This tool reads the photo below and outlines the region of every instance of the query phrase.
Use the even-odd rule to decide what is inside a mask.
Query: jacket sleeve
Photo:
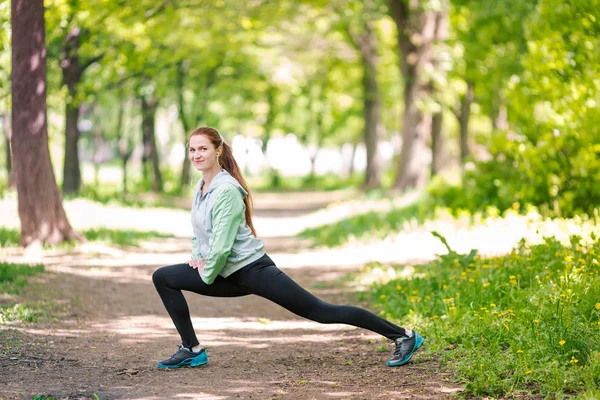
[[[242,195],[236,187],[228,185],[218,195],[211,211],[212,221],[212,234],[209,240],[209,251],[204,270],[201,276],[202,280],[207,284],[212,284],[225,265],[234,243],[240,224],[243,220],[244,208],[245,207]]]

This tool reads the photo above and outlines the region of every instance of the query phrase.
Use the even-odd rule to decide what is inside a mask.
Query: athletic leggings
[[[203,282],[197,270],[192,268],[187,264],[178,264],[160,268],[153,273],[153,282],[173,322],[181,337],[183,346],[189,348],[199,344],[192,325],[189,309],[182,290],[191,291],[202,295],[216,297],[236,297],[254,294],[272,301],[299,316],[321,323],[342,323],[370,330],[393,340],[406,334],[404,329],[361,308],[351,306],[333,305],[322,301],[301,287],[283,272],[277,268],[269,256],[265,255],[258,260],[237,271],[226,278],[219,276],[210,286]]]

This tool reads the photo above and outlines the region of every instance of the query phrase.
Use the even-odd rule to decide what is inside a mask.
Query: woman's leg
[[[192,268],[187,264],[177,264],[160,268],[153,273],[153,282],[162,300],[164,305],[181,337],[183,346],[190,349],[199,344],[198,340],[195,334],[191,320],[188,306],[184,296],[181,290],[191,291],[205,296],[222,297],[237,297],[247,295],[248,293],[231,282],[219,276],[211,285],[205,284],[200,277],[198,270]]]
[[[405,329],[377,316],[370,312],[361,308],[351,306],[333,305],[319,299],[304,289],[280,270],[267,257],[262,259],[255,265],[247,267],[232,276],[237,285],[251,293],[261,296],[274,302],[299,316],[321,323],[342,323],[366,329],[375,332],[392,340],[405,336]]]

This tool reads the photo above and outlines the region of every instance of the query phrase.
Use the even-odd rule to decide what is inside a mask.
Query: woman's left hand
[[[191,260],[187,262],[192,268],[197,269],[198,269],[199,273],[202,273],[204,269],[206,262],[203,260]]]

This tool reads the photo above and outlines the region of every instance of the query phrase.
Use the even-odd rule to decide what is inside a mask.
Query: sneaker
[[[410,337],[404,336],[395,340],[395,344],[396,346],[393,357],[387,361],[387,366],[393,367],[405,365],[411,358],[413,354],[416,350],[420,348],[424,341],[424,340],[418,333],[413,331],[413,335]]]
[[[175,354],[172,355],[169,359],[161,361],[157,363],[158,368],[164,369],[177,368],[188,365],[191,367],[195,367],[207,364],[208,362],[208,358],[205,349],[203,348],[197,352],[194,352],[182,346],[180,346]]]

